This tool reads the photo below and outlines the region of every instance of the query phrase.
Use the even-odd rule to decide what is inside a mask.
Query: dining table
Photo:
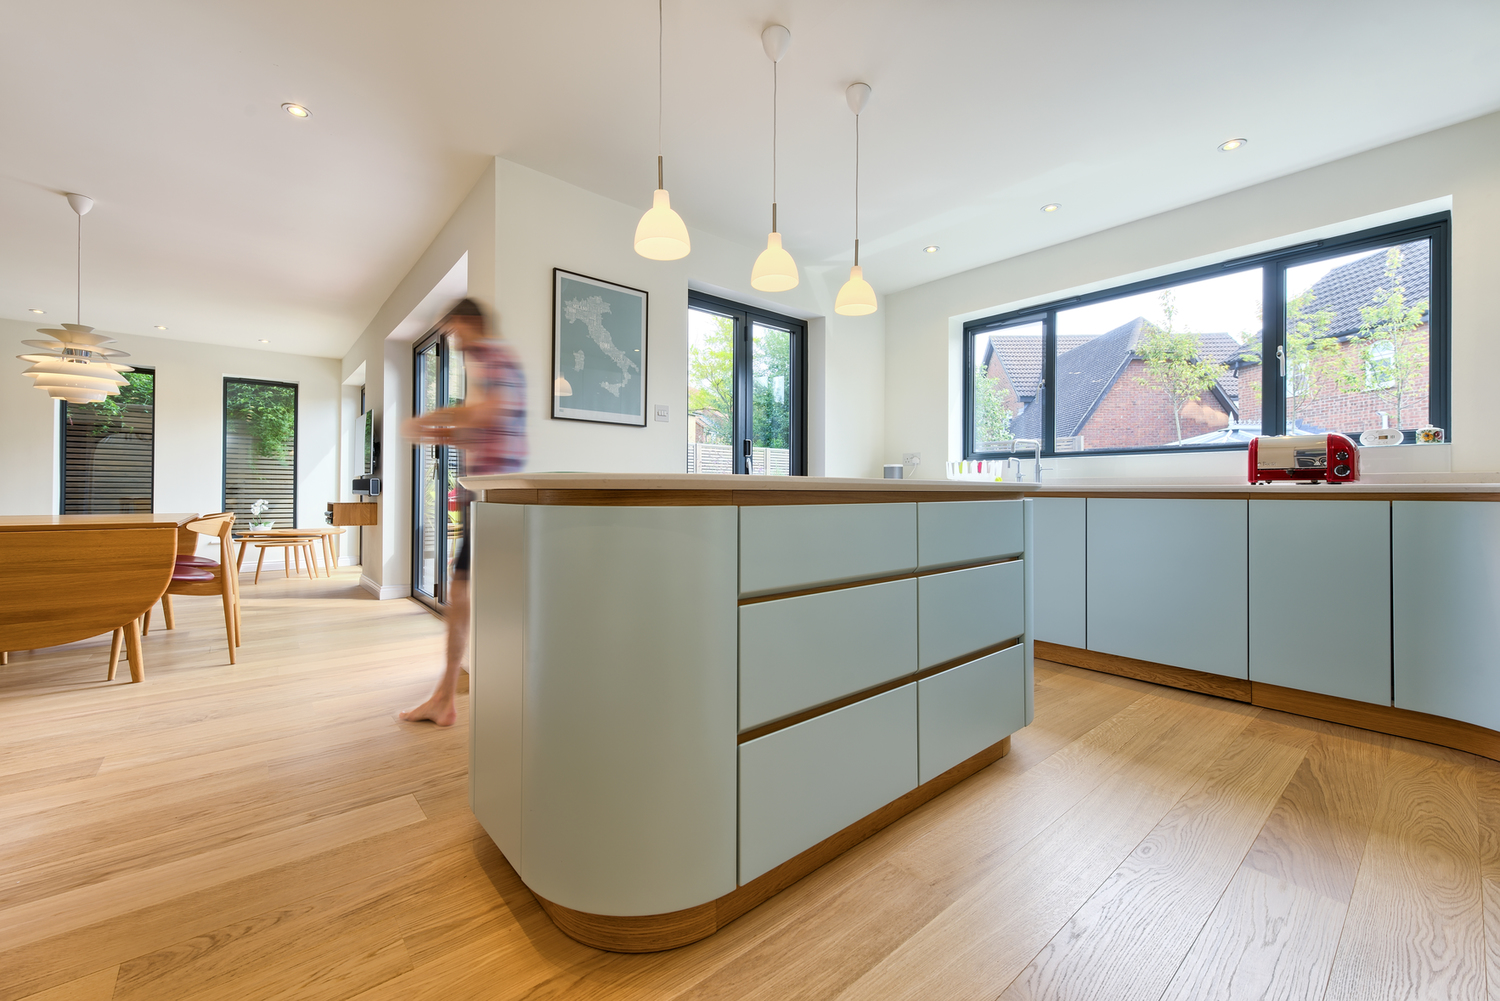
[[[179,528],[198,516],[192,513],[129,512],[105,514],[0,515],[0,651],[32,650],[63,644],[122,629],[133,681],[144,680],[144,658],[141,650],[139,620],[168,590],[175,564]]]

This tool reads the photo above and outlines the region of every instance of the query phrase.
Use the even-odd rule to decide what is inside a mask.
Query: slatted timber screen
[[[248,527],[251,522],[271,522],[275,528],[296,528],[296,495],[297,385],[246,379],[225,378],[224,385],[224,457],[223,508],[236,514],[236,527]],[[252,510],[258,500],[270,505],[258,516]]]
[[[61,404],[63,431],[61,438],[62,497],[61,514],[148,512],[153,510],[154,425],[154,370],[138,369],[125,375],[130,384],[121,388],[119,394],[94,404]]]

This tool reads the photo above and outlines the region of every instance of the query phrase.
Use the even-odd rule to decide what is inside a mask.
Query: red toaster
[[[1251,483],[1288,480],[1299,481],[1350,482],[1358,479],[1358,448],[1353,440],[1341,434],[1331,433],[1319,435],[1258,436],[1249,443],[1249,479]]]

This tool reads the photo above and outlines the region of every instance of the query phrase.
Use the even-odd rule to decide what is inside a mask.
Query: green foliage
[[[974,440],[977,450],[984,451],[983,445],[1012,439],[1011,423],[1014,415],[1006,405],[1006,398],[999,388],[999,380],[990,378],[976,365],[973,391],[974,409]]]
[[[1144,362],[1145,374],[1137,380],[1142,385],[1159,390],[1166,396],[1172,409],[1178,444],[1182,441],[1181,413],[1186,406],[1196,401],[1217,382],[1227,368],[1225,364],[1203,360],[1199,357],[1200,341],[1197,335],[1188,331],[1177,332],[1173,329],[1176,310],[1172,292],[1164,291],[1161,295],[1162,310],[1166,320],[1165,328],[1147,323],[1143,336],[1136,347],[1136,353]]]
[[[731,318],[715,316],[713,328],[703,337],[689,342],[689,411],[699,416],[707,430],[706,442],[717,444],[730,444],[732,435],[733,391],[733,322]]]
[[[1359,349],[1343,359],[1338,378],[1341,391],[1352,393],[1371,393],[1393,410],[1396,428],[1407,427],[1404,411],[1412,406],[1412,397],[1419,394],[1429,355],[1429,343],[1425,333],[1418,333],[1428,309],[1428,300],[1422,299],[1408,306],[1405,301],[1405,290],[1398,277],[1402,256],[1398,247],[1387,250],[1385,274],[1391,286],[1377,288],[1371,305],[1363,307],[1361,327],[1353,340]],[[1427,414],[1411,414],[1412,419],[1427,420]]]
[[[241,425],[255,440],[255,454],[259,457],[286,463],[290,462],[289,446],[295,434],[296,420],[295,406],[296,392],[295,387],[231,381],[228,385],[228,398],[226,406],[226,419]]]
[[[118,395],[105,397],[102,401],[90,404],[70,404],[71,407],[87,408],[104,419],[93,425],[89,433],[96,437],[104,437],[135,429],[136,422],[127,408],[133,407],[152,407],[154,400],[154,374],[147,372],[129,372],[124,374],[128,384],[121,387]]]
[[[756,337],[752,378],[752,437],[756,446],[777,449],[790,449],[790,423],[793,385],[790,369],[790,332],[761,327]]]
[[[1284,342],[1287,375],[1286,390],[1286,419],[1289,430],[1310,409],[1310,405],[1317,400],[1329,374],[1338,363],[1339,355],[1337,342],[1326,335],[1337,313],[1330,310],[1310,310],[1316,298],[1310,289],[1288,300],[1286,307]]]

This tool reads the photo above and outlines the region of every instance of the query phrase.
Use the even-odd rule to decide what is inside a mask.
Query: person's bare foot
[[[456,708],[451,701],[443,700],[433,697],[417,707],[399,713],[399,718],[406,722],[430,721],[441,727],[453,726],[457,718]]]

